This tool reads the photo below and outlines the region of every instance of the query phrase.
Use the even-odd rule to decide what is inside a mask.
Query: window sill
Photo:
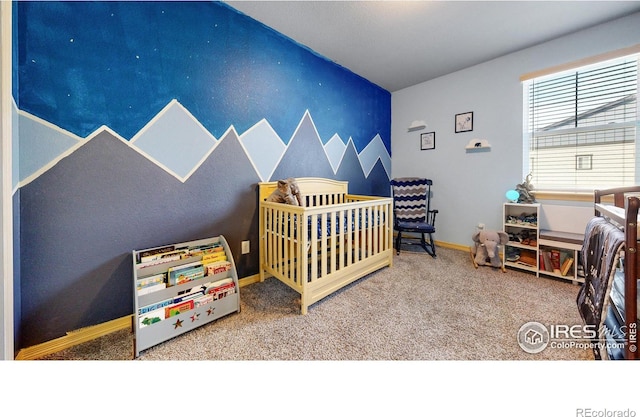
[[[579,192],[557,191],[545,191],[542,190],[538,191],[532,191],[536,199],[545,200],[577,201],[580,202],[594,202],[594,196],[593,192]]]

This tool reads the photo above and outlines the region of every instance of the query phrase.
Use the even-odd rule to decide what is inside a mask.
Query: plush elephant
[[[479,230],[473,234],[472,239],[476,244],[470,248],[474,257],[475,263],[478,265],[485,265],[488,263],[494,267],[501,267],[502,265],[499,253],[499,246],[508,243],[509,237],[507,233],[502,231]]]

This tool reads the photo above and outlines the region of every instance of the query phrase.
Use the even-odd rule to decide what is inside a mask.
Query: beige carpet
[[[467,252],[438,247],[438,258],[434,259],[422,252],[404,251],[394,258],[394,266],[371,274],[310,307],[307,316],[299,314],[299,295],[275,279],[249,285],[241,289],[241,311],[142,352],[138,360],[356,360],[590,360],[594,357],[590,350],[549,347],[540,353],[530,354],[521,349],[516,338],[519,329],[525,322],[536,321],[545,324],[581,324],[575,300],[579,286],[565,281],[543,278],[514,270],[501,271],[490,267],[474,268]],[[132,334],[128,331],[121,331],[43,358],[52,360],[132,360]]]

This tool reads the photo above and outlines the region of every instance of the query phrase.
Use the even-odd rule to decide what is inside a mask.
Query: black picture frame
[[[428,150],[435,149],[435,132],[429,132],[425,133],[420,134],[420,140],[421,150]]]
[[[455,133],[469,132],[473,130],[473,112],[466,112],[460,113],[455,115]]]

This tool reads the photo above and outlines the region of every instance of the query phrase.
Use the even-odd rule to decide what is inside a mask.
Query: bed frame
[[[626,323],[624,359],[638,359],[637,322],[637,282],[639,269],[638,244],[638,214],[640,206],[640,186],[614,188],[606,190],[595,190],[594,195],[595,216],[604,217],[624,231],[625,238],[624,251],[624,296],[625,314],[624,321]]]
[[[277,187],[277,182],[259,182],[260,282],[268,276],[274,276],[301,295],[301,313],[306,314],[309,306],[349,284],[385,266],[392,266],[393,256],[393,239],[392,198],[348,194],[348,182],[309,177],[295,179],[303,197],[304,207],[264,201]]]

